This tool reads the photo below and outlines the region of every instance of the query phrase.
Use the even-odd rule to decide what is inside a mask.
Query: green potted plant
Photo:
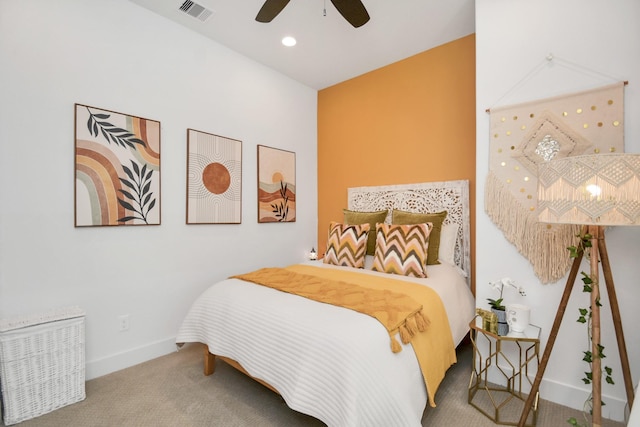
[[[500,295],[498,299],[487,298],[492,312],[497,316],[498,322],[498,328],[497,333],[501,336],[507,335],[509,331],[509,327],[507,322],[505,305],[503,303],[503,293],[505,286],[514,288],[518,291],[520,295],[524,296],[527,294],[522,286],[518,287],[512,279],[508,277],[505,277],[498,281],[489,283],[492,288],[500,292]]]

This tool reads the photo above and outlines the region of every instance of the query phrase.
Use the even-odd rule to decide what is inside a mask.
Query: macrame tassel
[[[556,282],[564,276],[570,268],[572,261],[566,248],[571,245],[575,245],[578,240],[575,236],[579,233],[579,226],[556,224],[551,227],[539,222],[536,213],[524,208],[502,183],[494,172],[490,171],[487,177],[485,185],[485,210],[491,219],[502,231],[506,239],[515,246],[518,251],[530,261],[534,268],[534,272],[543,284]]]
[[[394,353],[398,353],[403,350],[400,344],[396,339],[394,335],[396,335],[391,333],[390,332],[391,348],[392,352]]]
[[[564,276],[567,270],[569,270],[573,260],[569,255],[567,247],[577,245],[579,242],[580,225],[573,225],[555,224],[549,228],[546,224],[540,223],[530,229],[536,230],[536,235],[531,239],[537,248],[544,248],[544,250],[540,249],[535,252],[536,260],[534,264],[534,272],[537,277],[541,278],[542,283],[548,283]]]
[[[413,336],[404,324],[399,327],[400,338],[402,342],[402,343],[406,344],[410,343],[412,336]]]
[[[422,312],[423,311],[420,311],[416,313],[415,318],[416,324],[419,331],[421,332],[425,331],[430,324],[430,323],[429,319],[424,316]]]

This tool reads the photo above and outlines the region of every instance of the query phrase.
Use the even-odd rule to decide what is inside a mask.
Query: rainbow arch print
[[[140,225],[160,225],[160,122],[75,103],[75,199],[74,222],[76,227],[97,226]]]

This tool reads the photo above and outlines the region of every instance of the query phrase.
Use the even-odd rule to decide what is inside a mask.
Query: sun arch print
[[[192,129],[187,129],[187,201],[186,224],[241,224],[241,213],[242,141]]]
[[[160,225],[160,122],[75,103],[75,180],[74,197],[75,201],[74,222],[76,227],[93,226],[143,225]]]
[[[257,145],[258,171],[258,223],[285,222],[296,222],[296,196],[295,173],[295,152],[283,150],[262,145]]]

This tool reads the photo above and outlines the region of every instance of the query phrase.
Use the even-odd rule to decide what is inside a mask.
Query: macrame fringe
[[[564,225],[558,224],[550,227],[546,224],[538,222],[536,214],[522,207],[492,171],[490,171],[487,178],[485,188],[485,210],[494,223],[503,231],[505,238],[515,246],[517,250],[531,262],[535,274],[543,284],[554,283],[563,278],[570,268],[572,262],[567,247],[577,244],[580,229],[579,225]]]

